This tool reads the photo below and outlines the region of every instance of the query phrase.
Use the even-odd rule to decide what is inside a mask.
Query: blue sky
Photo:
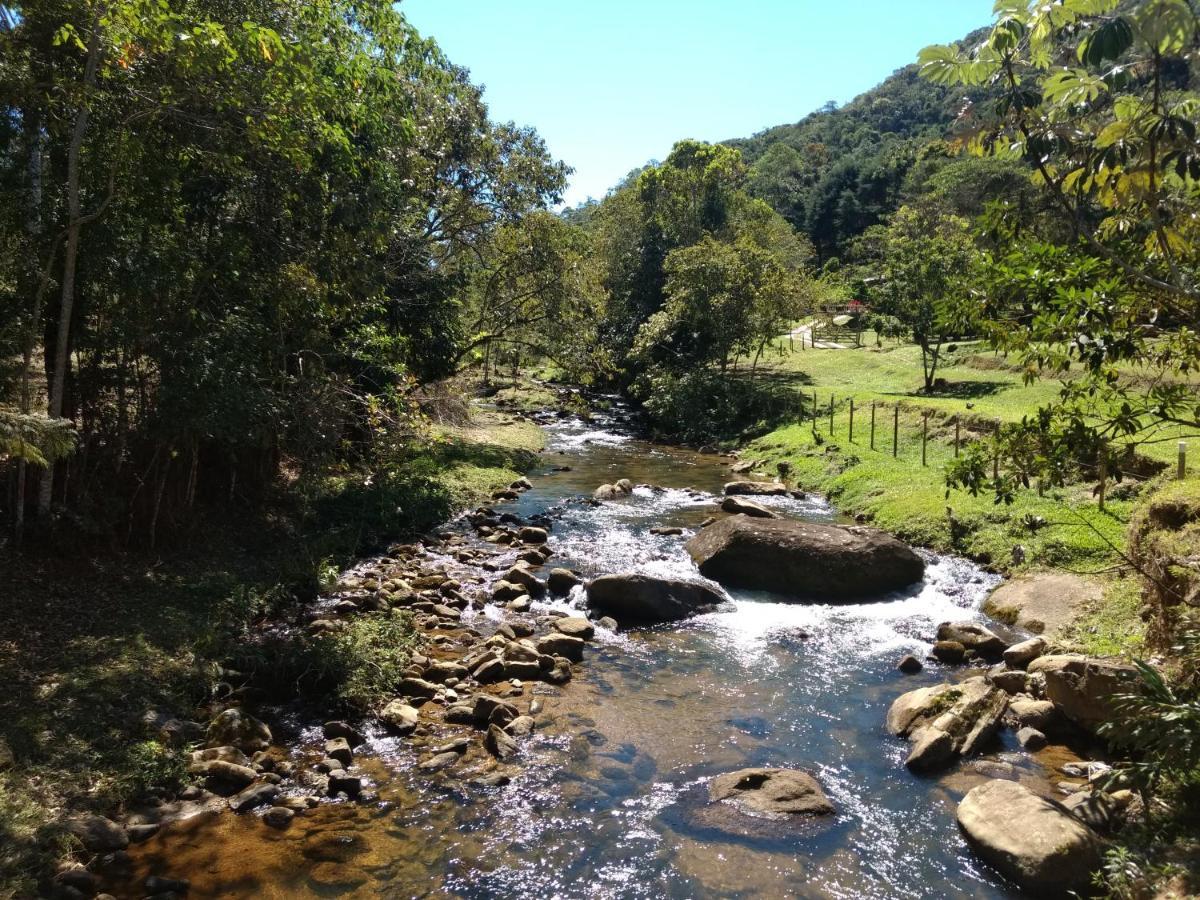
[[[454,62],[471,69],[473,82],[484,84],[493,118],[536,126],[553,154],[577,169],[566,199],[570,205],[603,194],[629,171],[652,159],[663,159],[677,139],[692,138],[713,141],[750,135],[772,125],[795,122],[827,101],[846,102],[912,60],[924,45],[952,41],[991,21],[991,0],[633,0],[405,0],[399,6],[421,33],[435,38]]]

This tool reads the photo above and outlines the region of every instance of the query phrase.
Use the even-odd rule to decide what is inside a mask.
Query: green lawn
[[[913,345],[876,347],[870,334],[866,347],[843,350],[795,350],[760,362],[757,377],[776,380],[811,398],[815,391],[820,417],[783,426],[751,442],[744,452],[773,472],[783,468],[799,486],[824,493],[841,509],[922,546],[964,554],[1006,574],[1042,569],[1056,569],[1097,576],[1107,583],[1106,602],[1078,625],[1076,638],[1082,649],[1105,653],[1136,651],[1145,632],[1138,614],[1137,587],[1124,557],[1130,518],[1149,486],[1132,480],[1110,486],[1105,510],[1099,509],[1092,482],[1018,494],[1012,505],[997,503],[990,492],[975,496],[960,490],[946,492],[945,467],[955,456],[956,419],[961,445],[989,434],[997,421],[1019,421],[1056,397],[1060,385],[1047,379],[1026,385],[1019,370],[981,345],[967,342],[948,352],[938,374],[947,384],[936,396],[922,393],[920,350]],[[1174,463],[1175,440],[1137,448],[1146,457]],[[1200,458],[1200,436],[1182,434],[1194,448],[1193,460]],[[874,449],[871,444],[872,404],[876,419]],[[893,429],[898,420],[899,439],[893,456]],[[850,433],[851,400],[855,409],[853,438]],[[831,431],[828,410],[833,397],[834,419]],[[928,428],[923,459],[922,434]]]

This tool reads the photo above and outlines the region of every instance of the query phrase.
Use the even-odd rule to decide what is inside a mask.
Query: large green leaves
[[[1160,55],[1171,55],[1181,53],[1190,43],[1195,35],[1196,20],[1187,0],[1147,0],[1135,11],[1134,16],[1138,37],[1151,49]]]

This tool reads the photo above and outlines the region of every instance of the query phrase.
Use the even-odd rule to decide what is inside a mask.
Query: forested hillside
[[[980,92],[932,84],[918,76],[916,65],[907,66],[841,108],[831,103],[794,124],[772,127],[749,138],[729,140],[724,143],[740,150],[751,169],[748,188],[751,195],[765,200],[793,226],[809,235],[823,261],[841,255],[848,241],[895,210],[901,201],[907,180],[930,141],[945,137],[970,98]]]

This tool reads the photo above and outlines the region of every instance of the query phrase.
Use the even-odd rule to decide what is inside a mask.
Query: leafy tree
[[[920,55],[920,74],[937,85],[985,87],[996,99],[971,110],[965,143],[974,154],[1024,160],[1059,216],[1064,248],[1050,252],[1036,243],[993,261],[993,304],[1007,311],[994,319],[993,333],[1003,348],[1022,355],[1031,377],[1049,373],[1064,378],[1061,401],[1028,422],[1043,445],[1062,448],[1044,455],[1051,460],[1068,453],[1098,462],[1109,441],[1139,442],[1158,439],[1163,425],[1200,428],[1200,410],[1188,380],[1200,363],[1200,341],[1193,328],[1200,315],[1198,216],[1200,212],[1200,144],[1196,143],[1200,100],[1192,89],[1189,61],[1197,46],[1197,17],[1187,0],[1066,0],[1050,3],[998,2],[995,25],[975,44],[927,47]],[[1026,260],[1053,257],[1054,266],[1030,268]],[[1037,299],[1023,307],[1010,299],[1021,292]],[[1128,365],[1141,369],[1141,379],[1125,378]]]
[[[897,319],[906,327],[921,350],[925,392],[933,392],[943,342],[964,332],[969,285],[969,275],[976,252],[967,220],[948,214],[932,202],[899,209],[882,235],[880,311]]]

